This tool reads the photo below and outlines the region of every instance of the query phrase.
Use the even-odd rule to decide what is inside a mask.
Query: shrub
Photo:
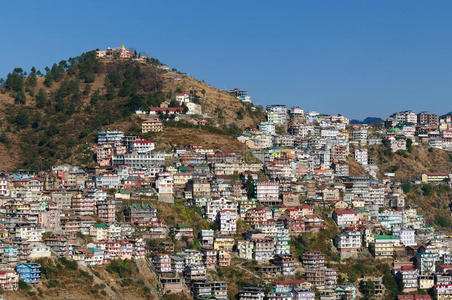
[[[67,268],[72,270],[76,270],[78,269],[78,265],[76,261],[66,259],[65,257],[61,257],[59,260],[59,262]],[[80,272],[82,272],[81,270]]]
[[[450,228],[452,225],[451,221],[448,217],[439,215],[438,214],[435,218],[434,223],[439,226],[441,227]]]
[[[21,279],[20,278],[18,284],[19,290],[25,291],[26,290],[30,290],[31,288],[26,282]]]
[[[433,187],[429,184],[424,184],[422,187],[423,194],[426,196],[430,196],[432,195]]]

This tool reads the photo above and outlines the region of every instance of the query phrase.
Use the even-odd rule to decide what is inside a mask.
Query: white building
[[[155,145],[153,141],[143,140],[138,140],[130,143],[130,149],[131,151],[135,151],[138,153],[148,153],[155,149]]]
[[[175,100],[179,103],[177,104],[182,105],[184,103],[186,104],[190,102],[190,95],[186,93],[178,93],[176,94],[176,98]]]
[[[237,211],[232,209],[225,209],[219,211],[218,215],[219,229],[221,234],[234,234],[236,231]]]
[[[396,234],[400,239],[401,243],[405,246],[416,246],[417,244],[415,238],[415,230],[411,229],[403,229],[396,233]]]
[[[267,120],[276,124],[283,124],[286,122],[287,116],[287,109],[285,105],[270,105],[266,107],[267,113]]]
[[[279,183],[271,182],[259,182],[261,183],[257,183],[256,188],[257,201],[265,204],[266,203],[270,203],[279,202]]]
[[[334,243],[337,248],[340,252],[342,258],[346,258],[351,257],[357,254],[361,247],[362,241],[361,232],[356,230],[347,230],[336,236]]]
[[[275,124],[272,122],[260,122],[258,126],[259,131],[272,135],[275,135]]]
[[[360,164],[364,166],[366,166],[368,163],[368,150],[366,149],[356,149],[355,152],[355,160]]]

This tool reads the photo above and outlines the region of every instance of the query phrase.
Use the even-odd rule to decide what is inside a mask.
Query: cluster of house
[[[402,112],[394,113],[385,120],[384,125],[385,129],[381,132],[384,136],[383,142],[395,151],[400,150],[406,150],[406,139],[410,139],[414,142],[427,143],[432,147],[452,151],[452,114],[447,114],[441,117],[437,114],[422,112],[418,114],[411,111],[404,111]]]
[[[370,279],[376,297],[384,298],[384,288],[380,277],[360,278],[361,286],[340,283],[338,271],[329,264],[328,257],[323,253],[309,249],[299,258],[293,252],[290,240],[301,234],[314,234],[330,225],[341,230],[332,241],[323,241],[342,259],[357,257],[368,252],[377,259],[392,260],[394,277],[399,281],[404,291],[416,294],[418,289],[429,290],[436,299],[450,299],[452,295],[452,238],[428,226],[417,209],[406,205],[403,191],[390,175],[378,180],[375,160],[367,156],[365,145],[382,143],[383,138],[364,126],[349,127],[348,119],[342,116],[327,116],[297,108],[287,109],[282,104],[267,107],[267,121],[237,137],[250,148],[256,159],[250,160],[244,152],[203,147],[196,145],[172,145],[171,151],[157,151],[155,142],[117,130],[99,131],[95,149],[97,166],[84,169],[68,164],[56,165],[48,173],[32,174],[4,174],[0,181],[0,263],[0,287],[6,290],[16,290],[19,278],[33,284],[39,282],[39,266],[34,260],[41,257],[62,256],[86,265],[104,264],[114,259],[145,259],[157,274],[163,291],[169,293],[189,289],[196,299],[228,299],[228,282],[218,280],[213,271],[219,268],[242,268],[252,276],[262,279],[262,286],[243,286],[238,299],[316,299],[316,293],[322,299],[356,299]],[[173,204],[176,200],[201,212],[210,228],[200,228],[199,224],[179,224],[160,218],[157,210],[144,198]],[[353,157],[369,173],[361,176],[350,176],[350,147],[358,148]],[[450,174],[429,173],[422,176],[424,182],[450,182]],[[162,123],[147,120],[142,129],[143,133],[163,130]],[[145,247],[148,240],[156,240],[159,247]],[[242,266],[245,261],[254,262]]]
[[[171,100],[174,100],[174,104],[173,102],[168,100],[161,103],[159,107],[150,107],[148,111],[142,110],[137,110],[136,114],[144,117],[151,118],[151,120],[161,120],[159,121],[173,120],[178,121],[182,118],[187,121],[189,120],[193,121],[193,116],[203,116],[202,106],[200,103],[200,97],[195,94],[184,92],[181,93],[176,93]]]

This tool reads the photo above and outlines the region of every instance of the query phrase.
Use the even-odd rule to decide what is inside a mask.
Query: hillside
[[[202,107],[207,119],[212,125],[219,124],[218,131],[225,131],[224,139],[218,140],[209,135],[207,128],[199,128],[196,134],[200,141],[213,142],[223,141],[234,145],[231,135],[237,131],[230,128],[242,128],[254,125],[265,116],[262,111],[253,109],[228,93],[212,87],[189,76],[175,72],[160,70],[158,60],[139,61],[114,59],[97,59],[95,50],[74,58],[62,61],[47,69],[45,76],[33,68],[28,74],[18,67],[8,74],[5,87],[0,89],[0,170],[8,171],[20,168],[31,169],[35,171],[48,169],[53,164],[63,161],[84,165],[92,164],[94,153],[90,151],[88,143],[93,143],[98,129],[120,129],[132,134],[139,134],[141,119],[135,116],[135,110],[145,110],[152,106],[171,105],[175,94],[179,92],[189,92]],[[171,140],[171,131],[166,140]]]

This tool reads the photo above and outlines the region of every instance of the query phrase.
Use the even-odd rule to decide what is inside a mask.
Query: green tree
[[[247,192],[247,195],[249,199],[255,198],[255,183],[253,177],[249,173],[248,176],[245,184],[245,188]]]
[[[423,185],[422,186],[422,190],[424,195],[426,196],[430,196],[432,195],[433,187],[429,184],[425,184]]]
[[[412,151],[412,141],[411,139],[407,139],[406,141],[406,145],[407,151],[411,153]]]
[[[29,122],[29,118],[27,112],[24,110],[20,110],[17,114],[14,121],[17,126],[21,128],[25,128],[28,126]]]
[[[37,96],[36,101],[36,106],[39,108],[44,108],[47,103],[47,99],[46,94],[43,88],[40,88],[40,89]]]
[[[119,71],[115,69],[115,70],[110,71],[108,75],[107,74],[107,79],[111,85],[112,84],[115,88],[120,88],[121,86],[121,81],[122,77],[120,72]]]

